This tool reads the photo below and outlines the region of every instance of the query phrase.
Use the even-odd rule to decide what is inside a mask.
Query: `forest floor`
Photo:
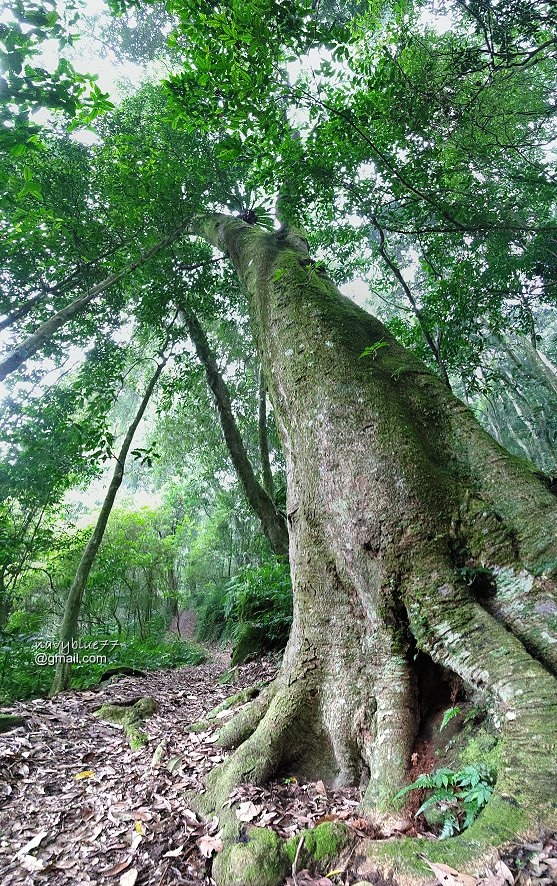
[[[16,703],[4,711],[23,716],[27,723],[0,736],[0,880],[4,886],[63,886],[67,884],[136,886],[213,886],[211,867],[213,854],[220,849],[218,818],[203,822],[187,804],[187,792],[200,793],[206,773],[226,756],[216,745],[218,727],[231,712],[227,711],[203,732],[191,732],[187,728],[231,694],[272,677],[277,663],[265,659],[234,668],[230,682],[219,681],[227,665],[226,653],[218,653],[205,665],[149,673],[142,677],[120,677],[93,690],[65,693],[52,700],[41,699]],[[307,783],[283,777],[263,788],[245,785],[230,795],[239,819],[249,825],[271,827],[285,838],[323,821],[342,820],[354,831],[354,837],[416,835],[415,822],[403,816],[386,820],[382,831],[374,831],[358,812],[359,792],[355,789],[332,791],[321,782]],[[500,866],[481,882],[494,886],[546,886],[557,881],[557,841],[548,839],[538,844],[511,848]],[[121,728],[99,719],[93,713],[100,705],[130,702],[144,696],[154,697],[159,708],[147,721],[148,745],[133,752]],[[343,873],[327,878],[326,871],[297,871],[285,882],[291,886],[348,886],[356,881],[347,856],[339,865]]]

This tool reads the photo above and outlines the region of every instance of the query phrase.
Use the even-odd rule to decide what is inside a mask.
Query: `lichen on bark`
[[[415,853],[425,851],[435,859],[474,869],[494,845],[545,826],[557,826],[556,782],[557,706],[555,651],[557,644],[557,498],[530,465],[507,453],[478,424],[469,410],[415,356],[404,350],[381,323],[341,295],[298,242],[283,232],[271,234],[222,215],[209,215],[196,221],[196,231],[230,256],[243,285],[285,455],[288,483],[287,507],[294,600],[293,626],[282,666],[270,693],[228,725],[238,750],[209,777],[205,808],[220,808],[238,781],[260,782],[283,770],[323,778],[333,784],[362,784],[367,809],[385,810],[405,782],[419,724],[420,683],[415,664],[417,651],[457,677],[489,707],[501,730],[501,767],[493,796],[473,826],[459,837],[430,846],[401,840],[381,846],[368,842],[362,854],[361,873],[396,864],[418,880],[428,872]],[[475,569],[489,576],[489,593],[482,598],[480,583],[469,579]],[[364,348],[381,344],[364,357]]]

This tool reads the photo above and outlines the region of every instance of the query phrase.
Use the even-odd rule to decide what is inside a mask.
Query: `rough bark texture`
[[[190,311],[183,315],[191,339],[195,347],[197,355],[204,368],[208,386],[212,391],[227,449],[249,505],[257,516],[273,550],[280,557],[288,557],[288,530],[283,516],[277,508],[272,497],[258,481],[255,474],[233,412],[229,391],[220,371],[204,330],[196,316]]]
[[[138,426],[142,419],[156,385],[168,358],[160,361],[146,389],[135,416],[129,427],[117,457],[115,468],[94,529],[82,556],[74,579],[68,593],[60,633],[60,646],[59,653],[62,659],[57,663],[54,681],[50,691],[51,696],[70,688],[71,680],[71,662],[66,661],[66,657],[72,654],[71,644],[77,635],[79,618],[83,597],[91,569],[102,541],[115,500],[123,479],[126,459]]]
[[[469,866],[491,846],[515,835],[557,826],[556,761],[557,723],[557,498],[530,465],[505,452],[443,383],[402,347],[377,320],[343,297],[308,257],[298,237],[265,232],[218,214],[197,220],[197,232],[228,254],[243,281],[287,463],[291,569],[294,589],[294,625],[280,673],[272,686],[222,732],[223,743],[240,747],[210,778],[205,808],[220,806],[238,780],[262,781],[281,769],[315,773],[339,785],[367,780],[366,807],[384,810],[404,783],[418,725],[419,683],[413,667],[416,648],[459,677],[472,689],[483,694],[501,721],[503,760],[494,795],[474,825],[462,836],[427,848],[428,853],[457,867]],[[395,855],[398,874],[407,867],[410,879],[429,876],[412,841],[367,846],[360,862],[362,874],[390,864]],[[480,567],[489,570],[496,593],[485,600],[464,577]],[[222,866],[221,884],[233,883],[224,858]],[[382,344],[370,356],[359,359],[366,346]]]
[[[260,460],[261,466],[262,485],[269,496],[274,500],[274,485],[269,452],[268,432],[267,409],[267,385],[262,368],[260,368],[259,377],[258,420],[258,429]]]

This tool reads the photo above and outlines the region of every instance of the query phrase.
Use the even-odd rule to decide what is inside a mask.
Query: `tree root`
[[[498,849],[516,840],[519,835],[525,838],[538,839],[539,829],[528,824],[527,816],[511,798],[495,797],[472,825],[463,833],[445,840],[429,841],[418,838],[401,838],[382,841],[366,840],[359,845],[353,858],[354,873],[363,878],[370,877],[374,882],[379,873],[386,881],[391,876],[399,886],[417,886],[431,881],[432,872],[426,861],[448,865],[460,872],[480,876],[498,857]]]
[[[244,703],[251,697],[252,703],[241,711],[218,732],[218,743],[221,747],[230,748],[237,747],[253,733],[267,712],[276,691],[276,686],[272,683],[261,683],[252,688],[256,691],[245,690],[232,698],[233,699],[243,696],[242,700],[237,703]],[[230,707],[228,699],[214,711]]]
[[[197,733],[214,727],[216,721],[220,719],[219,715],[224,711],[243,705],[252,699],[252,704],[240,712],[219,731],[218,744],[223,747],[234,747],[238,745],[253,732],[269,705],[272,694],[262,696],[260,691],[270,684],[266,681],[247,688],[227,698],[207,714],[205,719],[194,722],[187,727],[187,731]],[[261,716],[258,715],[261,709]]]
[[[154,713],[158,706],[156,700],[150,696],[138,700],[133,705],[115,704],[105,704],[93,713],[102,720],[122,726],[128,738],[132,750],[139,750],[148,742],[148,736],[144,729],[145,719]]]

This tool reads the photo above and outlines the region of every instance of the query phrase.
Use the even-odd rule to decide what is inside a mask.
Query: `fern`
[[[494,771],[483,765],[465,767],[461,770],[455,771],[449,768],[440,768],[428,774],[422,774],[412,783],[406,786],[394,796],[394,801],[401,800],[414,790],[427,790],[431,791],[414,815],[418,817],[429,810],[436,809],[442,815],[442,828],[439,836],[444,839],[470,826],[474,821],[493,793]]]

